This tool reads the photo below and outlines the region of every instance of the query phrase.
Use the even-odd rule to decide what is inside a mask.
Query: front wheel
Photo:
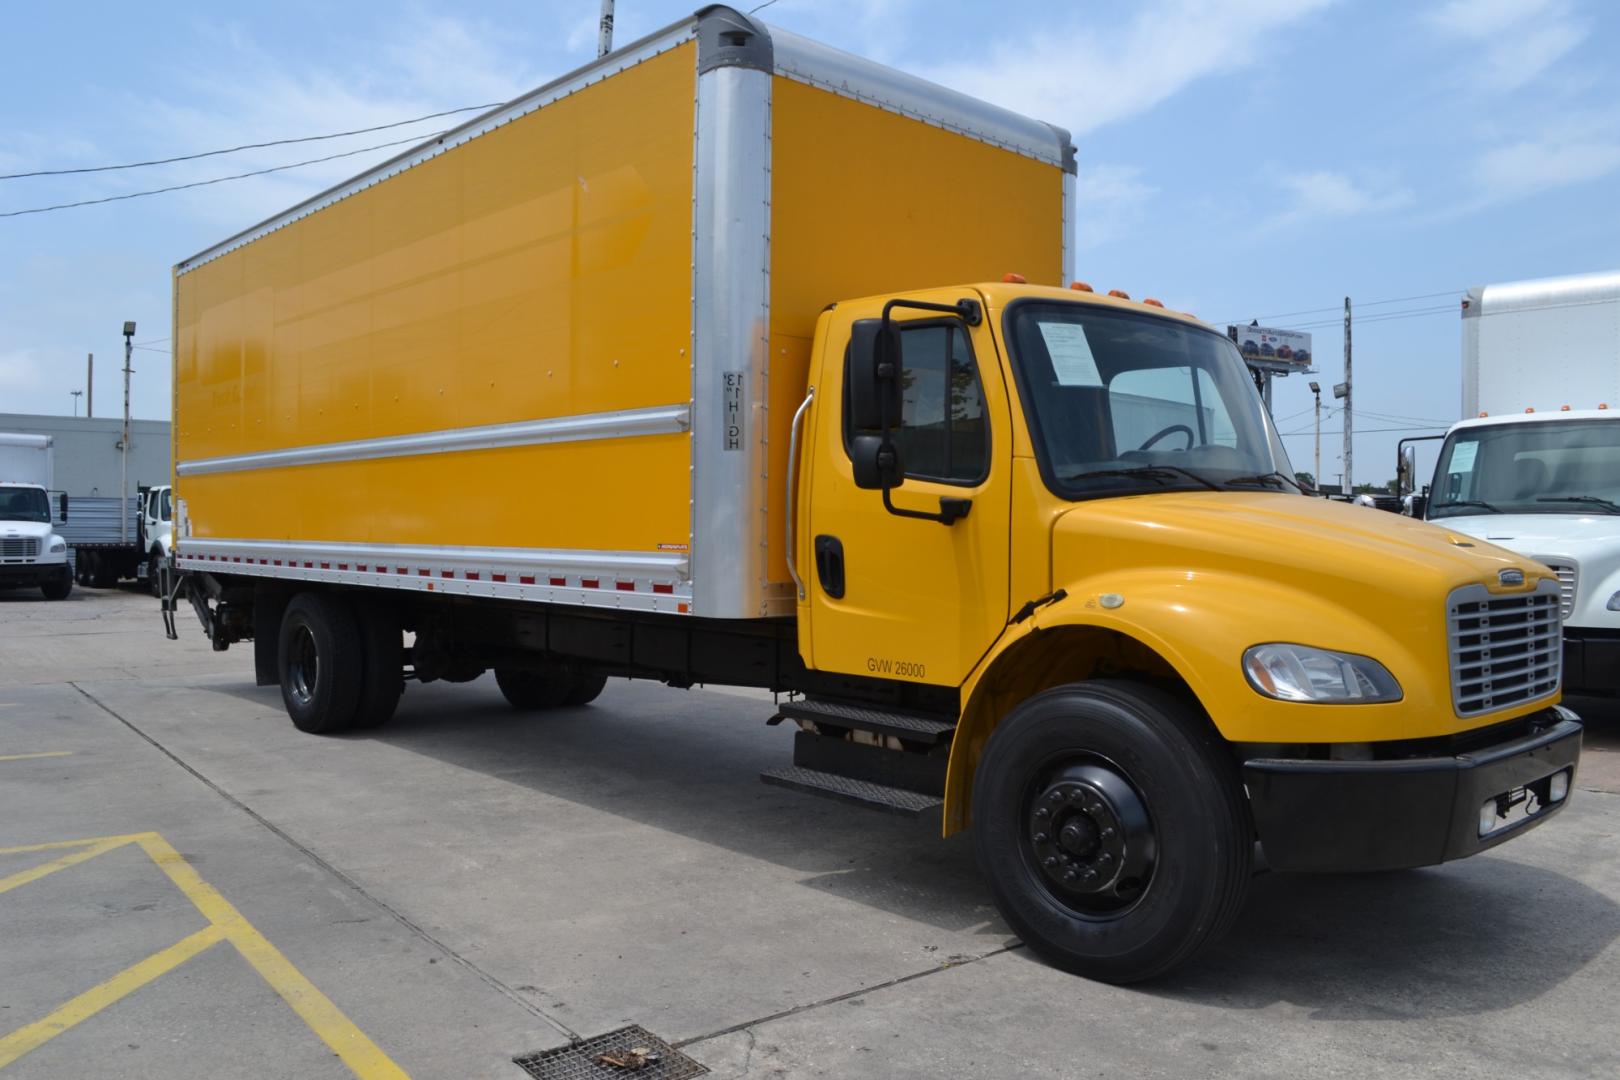
[[[148,581],[153,596],[161,599],[163,595],[161,579],[162,558],[161,554],[154,552],[148,560]]]
[[[73,573],[65,563],[59,573],[41,585],[41,592],[45,599],[54,601],[66,599],[70,595],[74,582]]]
[[[1241,908],[1251,875],[1253,843],[1236,767],[1208,723],[1190,705],[1158,689],[1122,681],[1097,680],[1049,689],[1016,707],[991,735],[978,766],[973,794],[974,843],[991,894],[1007,923],[1033,950],[1058,967],[1105,982],[1126,983],[1153,978],[1184,962],[1228,929]]]

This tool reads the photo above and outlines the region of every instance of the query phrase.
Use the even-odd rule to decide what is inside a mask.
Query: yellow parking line
[[[0,895],[57,871],[80,863],[130,842],[133,837],[116,837],[94,842],[59,858],[0,879]],[[0,854],[8,854],[42,850],[48,850],[67,845],[33,845],[28,847],[0,849]]]
[[[0,855],[76,848],[60,858],[0,880],[0,894],[129,843],[137,843],[211,924],[205,929],[131,967],[62,1006],[43,1019],[0,1038],[0,1069],[8,1064],[188,960],[221,939],[227,940],[327,1046],[362,1080],[408,1080],[408,1075],[362,1032],[213,887],[203,880],[178,851],[156,832],[0,848]]]
[[[362,1080],[406,1080],[407,1075],[378,1047],[209,884],[157,833],[141,834],[138,843],[207,919],[220,929],[241,954],[323,1042]]]
[[[124,970],[101,984],[81,994],[43,1018],[0,1039],[0,1069],[6,1066],[60,1034],[195,956],[226,936],[222,928],[211,925]]]
[[[69,756],[74,753],[70,751],[53,751],[49,752],[40,752],[11,755],[0,755],[0,762]]]

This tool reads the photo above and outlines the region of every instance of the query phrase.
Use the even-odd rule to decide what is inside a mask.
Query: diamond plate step
[[[944,804],[941,797],[889,786],[798,766],[785,766],[763,771],[759,777],[765,783],[889,813],[904,816],[917,816],[940,808]]]
[[[954,723],[933,717],[820,699],[805,699],[781,704],[778,713],[791,719],[803,719],[846,727],[933,745],[949,742],[955,727]]]

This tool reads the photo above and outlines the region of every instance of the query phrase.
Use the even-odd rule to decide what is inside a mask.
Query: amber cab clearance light
[[[1165,306],[1161,301],[1151,298],[1146,298],[1141,302],[1145,305],[1161,308]]]
[[[1562,405],[1560,411],[1570,411],[1571,407],[1567,404]]]
[[[1114,297],[1129,300],[1130,298],[1129,294],[1120,289],[1111,289],[1108,294],[1110,297]]]
[[[1528,407],[1523,411],[1527,414],[1531,414],[1535,412],[1535,409],[1532,407]]]
[[[1076,280],[1072,282],[1070,286],[1071,290],[1079,291],[1089,293],[1095,292],[1093,288],[1090,284],[1083,281]]]
[[[1019,284],[1023,284],[1027,283],[1027,278],[1023,275],[1013,272],[1005,273],[1002,279],[1003,283]]]
[[[1598,403],[1600,404],[1596,407],[1600,410],[1607,410],[1609,406],[1607,403]]]

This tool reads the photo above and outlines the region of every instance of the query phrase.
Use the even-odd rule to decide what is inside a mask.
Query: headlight
[[[49,553],[63,553],[66,549],[65,541],[60,538],[54,538],[50,544],[48,549]]]
[[[1285,643],[1271,643],[1253,646],[1244,653],[1243,668],[1250,685],[1262,695],[1280,700],[1323,703],[1374,703],[1400,700],[1402,692],[1394,677],[1378,662],[1368,657]]]
[[[1607,601],[1607,610],[1614,611],[1620,611],[1620,591],[1616,591]]]

